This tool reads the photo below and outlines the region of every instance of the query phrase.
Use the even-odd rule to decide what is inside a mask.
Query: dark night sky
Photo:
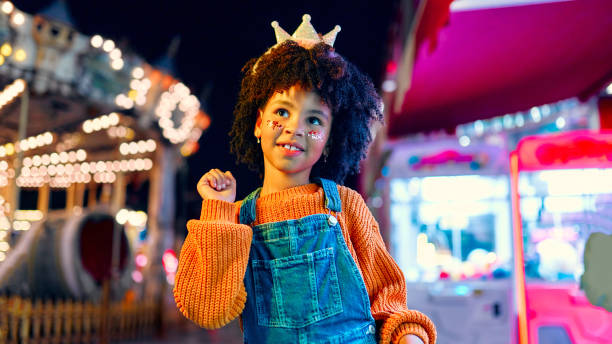
[[[270,21],[277,20],[284,29],[291,34],[299,24],[304,13],[311,13],[313,26],[320,32],[327,33],[337,24],[342,27],[335,44],[336,50],[373,78],[375,84],[379,85],[384,62],[389,26],[397,5],[395,0],[376,1],[366,0],[312,2],[294,1],[170,1],[115,0],[98,1],[66,0],[77,30],[86,35],[100,34],[104,37],[114,39],[125,50],[125,45],[152,64],[164,55],[173,37],[177,35],[181,37],[181,43],[175,58],[177,77],[190,87],[195,95],[206,96],[202,101],[204,110],[211,116],[212,124],[200,141],[200,151],[188,159],[189,171],[187,187],[195,189],[195,184],[200,175],[212,168],[230,169],[238,181],[238,198],[242,198],[260,183],[255,175],[242,166],[237,166],[228,151],[228,133],[231,126],[232,111],[239,87],[241,67],[248,59],[259,55],[276,42]],[[37,13],[53,2],[52,0],[14,1],[17,8],[31,14]],[[353,179],[347,181],[347,185],[354,186]]]

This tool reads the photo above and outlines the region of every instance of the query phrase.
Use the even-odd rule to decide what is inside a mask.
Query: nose
[[[300,116],[296,116],[289,120],[287,124],[286,122],[285,131],[286,133],[291,134],[298,136],[304,136],[305,132],[305,129],[300,118]]]

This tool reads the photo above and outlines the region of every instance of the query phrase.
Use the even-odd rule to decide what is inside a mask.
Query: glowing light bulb
[[[93,131],[98,131],[102,128],[102,124],[100,118],[94,118],[92,122],[92,127]]]
[[[67,163],[68,161],[68,154],[65,152],[60,152],[59,155],[59,159],[61,163]]]
[[[84,161],[86,159],[87,155],[85,150],[83,149],[78,149],[76,153],[76,157],[78,161]]]
[[[123,60],[119,58],[112,61],[111,66],[113,69],[118,70],[122,69],[124,65],[124,61]]]
[[[12,54],[12,47],[9,43],[5,43],[1,46],[0,47],[0,54],[2,54],[4,56],[8,56]]]
[[[146,145],[147,151],[151,152],[155,151],[156,147],[156,144],[154,140],[152,139],[150,139],[146,141]]]
[[[85,133],[89,133],[93,132],[93,128],[92,123],[90,120],[87,120],[83,123],[82,128]]]
[[[104,41],[102,37],[99,35],[94,35],[91,39],[90,41],[91,45],[95,48],[100,48],[102,45]]]
[[[120,153],[123,155],[128,155],[129,153],[129,147],[127,143],[122,143],[119,148]]]
[[[38,145],[38,143],[35,137],[30,137],[26,140],[28,140],[28,144],[31,149],[36,148]]]
[[[105,52],[109,52],[112,51],[115,47],[115,42],[109,39],[103,42],[102,48]]]
[[[122,225],[126,223],[128,221],[130,212],[126,209],[122,209],[120,210],[119,210],[115,217],[117,222]]]
[[[6,14],[10,14],[14,9],[14,5],[9,1],[4,1],[1,7],[1,10]]]
[[[110,58],[114,60],[122,57],[122,53],[120,49],[116,48],[114,48],[109,54]]]
[[[15,55],[14,56],[15,60],[19,62],[23,62],[26,59],[27,55],[25,51],[25,50],[20,48],[15,51]]]
[[[141,86],[140,87],[141,83],[140,80],[134,79],[130,82],[130,87],[134,90],[139,90]]]
[[[21,13],[15,13],[12,17],[12,23],[18,26],[22,25],[25,21],[25,16]]]
[[[47,144],[51,144],[53,141],[53,134],[50,132],[46,132],[42,135],[44,135],[46,145]]]
[[[144,72],[143,68],[139,67],[135,67],[132,71],[132,76],[136,79],[140,79],[144,76]]]
[[[146,141],[140,141],[136,144],[138,144],[138,151],[139,153],[143,153],[147,151],[147,145]]]
[[[118,124],[120,120],[119,115],[117,113],[113,112],[108,115],[109,117],[110,125],[114,126]]]
[[[132,154],[137,154],[138,152],[138,144],[135,142],[131,142],[128,147],[129,147],[129,153]]]
[[[14,92],[16,92],[16,94],[23,92],[23,91],[25,88],[26,84],[24,80],[22,79],[18,79],[10,86],[14,87]]]
[[[104,128],[108,128],[110,124],[110,121],[107,115],[104,115],[100,117],[101,127]]]

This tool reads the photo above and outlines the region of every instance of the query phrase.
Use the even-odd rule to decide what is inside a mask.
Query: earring
[[[323,161],[325,165],[327,162],[328,153],[327,150],[324,150],[323,155]]]
[[[257,143],[260,144],[260,139],[261,138],[257,137]]]

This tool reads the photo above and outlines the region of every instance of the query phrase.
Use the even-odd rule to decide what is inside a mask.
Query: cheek
[[[273,129],[271,130],[277,131],[282,129],[282,125],[277,121],[269,120],[266,123],[267,127]]]
[[[325,137],[324,133],[320,131],[314,130],[312,130],[307,133],[307,134],[310,139],[314,142],[315,142],[319,143],[324,141]]]

